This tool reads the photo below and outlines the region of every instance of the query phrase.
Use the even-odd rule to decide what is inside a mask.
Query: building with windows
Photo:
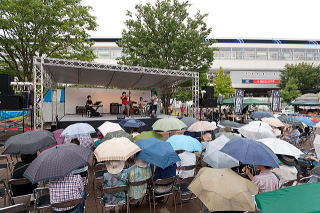
[[[222,66],[226,73],[230,75],[234,89],[245,89],[245,96],[270,96],[271,89],[277,89],[280,77],[280,73],[286,64],[294,64],[304,62],[318,64],[320,63],[320,41],[310,40],[285,40],[263,39],[232,39],[218,38],[213,46],[218,49],[215,55],[215,59],[208,77],[212,83],[216,71]],[[116,42],[120,38],[92,38],[95,42],[94,51],[97,56],[96,62],[115,64],[117,57],[121,56],[121,48],[117,47]]]

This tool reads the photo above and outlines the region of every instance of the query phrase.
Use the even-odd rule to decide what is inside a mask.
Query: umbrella
[[[130,119],[122,120],[119,122],[120,126],[124,127],[135,128],[139,128],[146,125],[145,123],[139,120],[135,119],[131,119],[133,118]]]
[[[190,117],[184,117],[180,120],[183,122],[188,126],[186,127],[189,127],[194,123],[198,121],[196,118]]]
[[[284,155],[293,156],[297,158],[304,153],[297,148],[291,144],[283,140],[276,138],[265,138],[263,139],[257,140],[263,143],[267,146],[276,154]]]
[[[293,118],[295,117],[284,115],[282,115],[277,118],[284,123],[285,123],[295,126],[301,126],[302,124],[302,122],[297,120],[298,119]]]
[[[69,174],[74,170],[80,167],[87,165],[92,152],[88,149],[82,146],[77,145],[69,143],[53,147],[42,152],[29,166],[24,173],[24,177],[28,178],[32,183],[54,179],[62,178]]]
[[[241,177],[230,169],[216,169],[204,167],[205,168],[201,168],[197,175],[189,186],[188,188],[201,200],[204,205],[208,208],[209,212],[222,211],[246,211],[255,212],[255,205],[252,196],[258,193],[258,189],[257,185],[246,179]]]
[[[297,117],[296,119],[301,122],[307,125],[307,126],[311,126],[311,127],[315,126],[315,123],[310,120],[309,118],[305,117]]]
[[[251,124],[246,124],[248,125],[245,125],[239,129],[238,128],[239,133],[245,137],[250,139],[255,140],[266,138],[275,138],[275,136],[271,129],[268,128],[268,127],[261,125],[259,126]]]
[[[122,130],[124,131],[118,123],[115,123],[107,121],[102,124],[102,125],[98,127],[98,130],[104,135],[102,136],[106,136],[107,133],[109,133],[117,131]]]
[[[95,130],[90,124],[86,123],[76,123],[71,125],[70,125],[62,132],[61,136],[66,137],[76,137],[86,135],[88,135],[92,133],[95,133]]]
[[[135,143],[142,149],[140,153],[137,154],[137,158],[141,160],[143,160],[149,163],[162,168],[163,169],[175,163],[180,160],[180,159],[176,152],[175,152],[170,144],[155,138],[147,138],[149,139],[140,140]]]
[[[107,133],[106,135],[103,139],[103,141],[111,140],[113,138],[118,138],[123,137],[128,138],[131,142],[133,139],[132,135],[131,135],[126,132],[122,130],[118,130],[120,131],[110,132],[112,133]]]
[[[191,125],[188,129],[188,131],[193,132],[199,132],[212,131],[216,129],[217,128],[216,125],[207,121],[199,121]]]
[[[272,130],[272,127],[268,124],[262,121],[251,121],[247,124],[258,126],[257,127],[261,126],[266,128],[270,130]]]
[[[164,132],[176,130],[180,130],[187,127],[185,123],[176,118],[171,117],[169,118],[163,118],[156,121],[152,126],[153,130],[158,131],[164,131]]]
[[[279,190],[268,192],[262,193],[255,196],[255,200],[258,208],[264,213],[282,213],[286,212],[295,213],[311,213],[320,212],[320,205],[318,204],[320,197],[319,191],[320,189],[320,182],[314,183],[298,185],[284,188]]]
[[[54,137],[56,141],[56,143],[43,148],[43,149],[40,150],[40,152],[44,151],[45,150],[53,147],[57,145],[60,145],[64,143],[64,139],[66,139],[62,136],[61,135],[64,129],[57,129],[59,130],[55,130],[53,133]]]
[[[234,167],[239,166],[239,161],[228,155],[220,151],[220,150],[224,145],[230,141],[230,139],[223,135],[222,135],[211,142],[209,142],[206,148],[206,153],[205,151],[203,161],[210,165],[211,167],[216,168],[230,168]]]
[[[255,119],[259,119],[273,117],[273,115],[271,113],[262,111],[259,111],[251,113],[250,118]]]
[[[52,133],[48,131],[27,131],[27,132],[10,137],[5,143],[4,148],[3,154],[33,154],[45,147],[46,147],[50,145],[56,144],[56,140],[55,139],[53,133]]]
[[[278,167],[278,159],[277,157],[271,149],[262,143],[260,142],[244,138],[239,138],[237,139],[233,139],[228,142],[220,151],[225,153],[233,157],[238,160],[242,163],[245,164],[256,165],[260,165],[274,167]]]
[[[194,152],[196,151],[201,152],[202,150],[202,144],[196,139],[190,136],[182,135],[173,135],[167,139],[167,142],[169,142],[175,151],[176,150],[184,150],[190,152]]]
[[[122,161],[126,161],[127,159],[141,150],[136,144],[132,143],[129,139],[122,137],[118,138],[114,138],[106,142],[101,143],[95,150],[94,153],[95,157],[96,157],[98,162],[104,161],[117,160]]]
[[[221,136],[222,135],[223,135],[230,139],[230,140],[235,138],[239,138],[242,137],[238,134],[233,133],[229,132],[220,132],[216,134],[215,133],[215,138],[217,138]]]
[[[262,122],[269,124],[269,125],[277,128],[279,127],[283,127],[285,126],[278,118],[274,118],[270,117],[271,118],[264,118],[260,119],[262,120]]]
[[[134,141],[136,141],[146,139],[151,138],[153,137],[158,139],[162,138],[162,135],[153,131],[144,131],[142,132],[137,136],[134,137]]]
[[[244,125],[233,121],[227,120],[223,120],[219,122],[218,126],[222,128],[227,127],[234,128],[236,129],[241,127],[242,126]]]

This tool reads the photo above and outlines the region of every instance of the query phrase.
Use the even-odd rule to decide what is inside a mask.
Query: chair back
[[[51,204],[51,207],[56,208],[64,208],[73,207],[84,201],[84,199],[82,198],[78,198],[80,199],[75,199],[71,200],[58,203]]]
[[[105,172],[107,172],[107,169],[105,163],[101,162],[103,163],[96,163],[94,166],[94,174],[96,178],[102,177]]]
[[[18,179],[12,179],[8,180],[8,184],[10,188],[13,186],[17,186],[21,185],[30,184],[31,182],[26,178],[20,178]]]
[[[1,208],[0,209],[0,213],[14,213],[25,212],[23,211],[27,212],[28,210],[27,205],[25,204],[18,204],[9,206]]]
[[[34,197],[34,209],[40,209],[49,208],[51,206],[50,203],[50,191],[48,187],[40,187],[33,190],[35,191],[33,193]]]
[[[110,194],[115,194],[121,192],[122,192],[126,193],[128,190],[128,186],[126,185],[121,185],[123,186],[111,187],[107,187],[103,188],[103,193]]]
[[[148,183],[150,179],[149,177],[147,180],[140,181],[134,182],[128,182],[128,185],[131,186],[141,186],[147,184],[148,184]]]
[[[162,186],[171,185],[169,184],[174,184],[176,179],[176,176],[174,176],[172,177],[163,179],[159,179],[154,181],[154,185]]]

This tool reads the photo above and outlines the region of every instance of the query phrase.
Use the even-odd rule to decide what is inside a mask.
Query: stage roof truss
[[[193,100],[195,108],[198,108],[199,104],[199,73],[195,72],[144,67],[119,65],[104,64],[93,62],[39,57],[34,57],[34,78],[33,82],[34,88],[34,129],[43,129],[43,115],[42,108],[44,88],[47,88],[55,90],[58,83],[75,84],[87,84],[104,86],[127,89],[156,88],[162,89],[172,87],[172,86],[189,79],[192,79],[192,88]]]

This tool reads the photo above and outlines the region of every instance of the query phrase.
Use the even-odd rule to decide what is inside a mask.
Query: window
[[[231,57],[231,48],[218,48],[220,49],[216,52],[215,57],[215,59],[223,59],[221,60],[226,59],[230,59]]]
[[[294,60],[305,60],[305,50],[303,49],[294,49]]]
[[[232,48],[232,58],[235,59],[243,59],[244,57],[244,52],[243,48]]]
[[[306,51],[306,60],[313,61],[319,60],[318,59],[318,55],[317,50],[311,49],[307,50]]]
[[[260,48],[256,49],[256,59],[259,60],[267,60],[268,58],[268,50],[266,49],[265,49]]]
[[[268,59],[271,60],[279,60],[279,49],[275,48],[270,48],[268,52]]]
[[[254,60],[256,58],[256,54],[254,53],[256,53],[254,48],[244,48],[243,57],[244,59],[249,60]]]
[[[293,58],[293,50],[291,49],[281,49],[280,54],[280,60],[292,60]]]

